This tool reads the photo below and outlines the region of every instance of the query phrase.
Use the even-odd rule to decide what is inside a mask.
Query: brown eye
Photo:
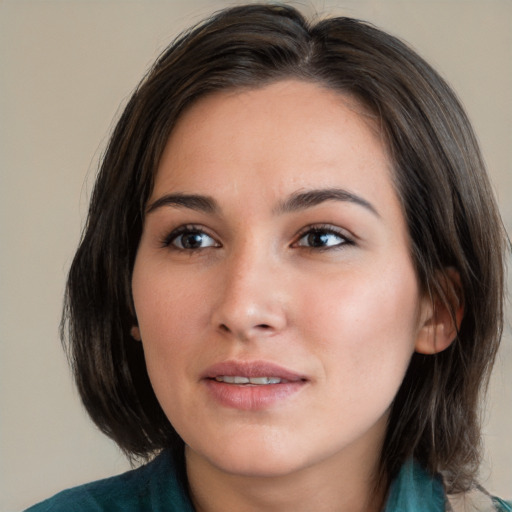
[[[320,248],[334,248],[351,242],[346,237],[332,230],[320,228],[313,228],[303,234],[296,244],[301,247]]]
[[[185,228],[171,234],[168,238],[166,245],[174,247],[183,250],[197,250],[209,247],[217,247],[218,245],[216,241],[210,236],[201,230]]]

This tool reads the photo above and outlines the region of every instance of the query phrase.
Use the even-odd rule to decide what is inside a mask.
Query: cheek
[[[134,270],[132,282],[132,289],[135,308],[137,317],[143,338],[158,340],[162,337],[167,338],[171,335],[179,339],[184,339],[181,335],[192,329],[197,328],[199,316],[203,315],[204,305],[204,287],[199,279],[195,276],[189,276],[185,273],[177,271],[172,272],[164,265],[140,265],[140,269],[136,264]]]
[[[178,432],[182,432],[182,423],[190,421],[194,424],[197,420],[192,417],[200,410],[200,404],[193,402],[196,398],[193,385],[194,381],[189,378],[193,374],[193,365],[198,353],[197,345],[199,326],[198,317],[201,313],[200,306],[192,293],[169,293],[164,279],[160,276],[157,282],[141,291],[136,302],[136,308],[141,334],[147,370],[155,394],[168,419]]]
[[[412,354],[417,333],[417,321],[419,296],[416,278],[411,265],[398,265],[394,263],[389,265],[378,265],[379,272],[349,272],[336,278],[331,278],[318,288],[310,287],[311,293],[304,297],[301,306],[305,339],[310,339],[326,353],[325,364],[343,366],[337,374],[354,376],[354,369],[357,369],[357,379],[364,383],[386,373],[391,377],[403,375]]]
[[[410,273],[412,279],[398,279],[380,275],[379,281],[372,275],[364,279],[360,276],[353,280],[347,277],[340,282],[331,281],[329,285],[303,301],[303,314],[304,339],[308,340],[309,350],[318,355],[322,365],[322,376],[332,399],[316,404],[318,416],[330,418],[334,428],[343,425],[356,435],[385,415],[400,387],[414,349],[416,326],[416,290],[414,274]]]
[[[187,354],[194,350],[194,340],[199,338],[198,333],[206,321],[204,296],[194,288],[196,281],[177,276],[163,269],[138,268],[136,264],[133,275],[132,288],[135,308],[145,354],[147,368],[155,391],[165,388],[171,380],[180,380],[180,376],[187,372],[187,364],[191,359]]]

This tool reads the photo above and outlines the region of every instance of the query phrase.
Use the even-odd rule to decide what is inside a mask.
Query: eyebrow
[[[343,189],[335,188],[325,188],[293,193],[274,209],[274,214],[283,214],[307,209],[318,205],[327,201],[337,201],[353,203],[363,207],[378,217],[381,217],[375,207],[369,202],[363,198],[353,193]],[[167,194],[154,201],[147,207],[146,212],[148,214],[164,206],[181,207],[206,213],[211,214],[217,213],[220,209],[215,199],[209,196],[194,194],[175,193],[173,194]]]
[[[335,188],[325,188],[293,193],[290,197],[278,205],[275,213],[289,213],[313,207],[327,201],[337,201],[353,203],[363,207],[378,217],[381,217],[376,208],[369,202],[363,198],[353,193],[343,189]]]
[[[146,212],[148,214],[164,206],[168,206],[181,207],[207,213],[215,213],[219,210],[217,202],[211,197],[202,195],[192,194],[174,193],[176,194],[168,194],[163,196],[156,200],[147,207]]]

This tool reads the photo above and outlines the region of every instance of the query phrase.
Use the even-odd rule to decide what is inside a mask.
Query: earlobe
[[[135,325],[131,327],[130,334],[133,339],[137,341],[141,341],[141,337],[139,327]]]
[[[425,297],[421,312],[420,327],[416,341],[415,348],[416,352],[424,354],[436,354],[448,348],[456,338],[464,315],[464,304],[459,272],[449,266],[438,279],[439,289],[434,297]]]

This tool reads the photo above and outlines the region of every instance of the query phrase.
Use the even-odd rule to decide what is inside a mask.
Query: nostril
[[[263,331],[272,330],[272,329],[271,325],[267,324],[258,324],[254,326],[254,329]],[[231,333],[233,331],[224,323],[219,324],[219,329],[223,332],[227,333]]]

